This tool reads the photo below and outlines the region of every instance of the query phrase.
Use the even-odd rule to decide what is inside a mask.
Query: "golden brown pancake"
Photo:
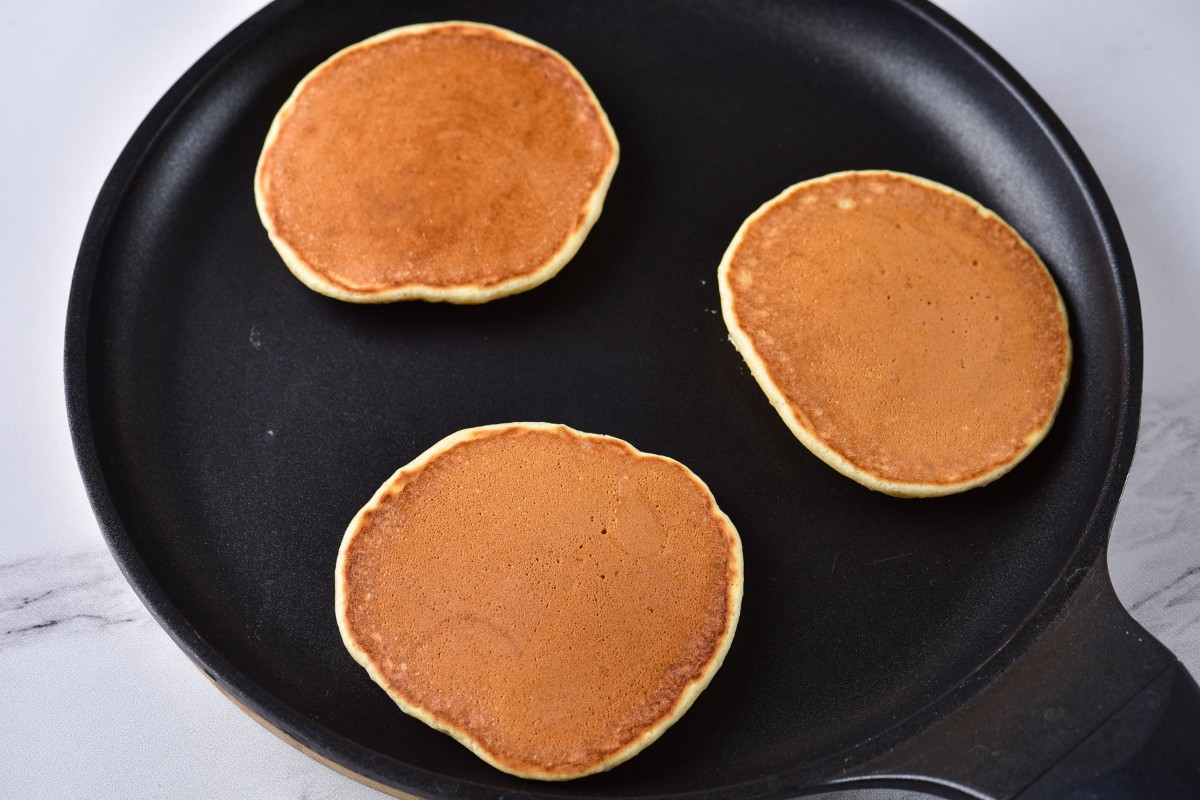
[[[609,769],[645,748],[686,711],[720,666],[733,637],[740,610],[743,568],[738,533],[698,477],[672,459],[641,453],[622,440],[543,423],[514,423],[463,430],[441,441],[391,477],[354,519],[344,537],[336,568],[336,615],[346,648],[404,711],[451,735],[498,769],[527,778],[565,780]]]
[[[255,182],[256,205],[271,240],[291,271],[313,290],[350,302],[386,302],[408,299],[476,303],[527,290],[551,278],[576,253],[601,210],[618,158],[618,144],[603,109],[582,77],[559,53],[510,31],[476,23],[450,22],[396,28],[344,49],[317,67],[301,82],[275,117],[259,160]]]
[[[718,268],[723,314],[733,341],[773,405],[796,436],[830,466],[870,488],[902,497],[945,495],[985,484],[1012,469],[1044,438],[1055,417],[1067,384],[1071,352],[1065,308],[1054,282],[1038,255],[1009,225],[965,195],[923,178],[886,171],[841,172],[793,185],[745,220]]]

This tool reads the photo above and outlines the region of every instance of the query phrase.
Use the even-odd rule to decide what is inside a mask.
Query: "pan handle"
[[[1002,674],[984,687],[961,686],[968,700],[929,727],[870,760],[847,770],[845,784],[866,782],[990,800],[1060,800],[1200,797],[1200,688],[1175,657],[1134,621],[1119,603],[1102,561],[1076,576],[1078,584],[1060,612]]]
[[[1136,695],[1057,764],[1018,796],[1024,800],[1056,800],[1060,798],[1183,798],[1200,796],[1200,687],[1177,660],[1146,688]]]

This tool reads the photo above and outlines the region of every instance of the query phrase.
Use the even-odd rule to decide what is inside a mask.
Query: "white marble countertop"
[[[61,376],[63,323],[73,264],[87,216],[108,170],[141,118],[192,62],[256,8],[256,0],[212,0],[203,4],[146,0],[48,1],[6,5],[0,15],[3,123],[0,127],[0,229],[5,252],[0,267],[0,446],[0,728],[0,794],[7,797],[176,798],[376,798],[378,794],[308,759],[261,728],[221,696],[152,620],[126,584],[105,547],[78,476],[68,436]],[[1200,7],[1194,0],[1146,0],[1138,3],[1086,0],[945,0],[941,3],[1010,61],[1059,114],[1087,154],[1116,206],[1135,263],[1145,324],[1144,406],[1138,450],[1113,531],[1109,562],[1119,597],[1138,619],[1200,676],[1200,359],[1194,342],[1200,334],[1200,236],[1195,196],[1200,179]]]

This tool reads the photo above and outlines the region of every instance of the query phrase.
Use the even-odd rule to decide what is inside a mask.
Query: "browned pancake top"
[[[346,292],[366,292],[414,284],[435,287],[471,285],[483,288],[542,269],[583,225],[593,196],[613,161],[615,144],[590,91],[564,60],[552,52],[487,26],[443,24],[372,39],[324,63],[301,87],[264,152],[259,183],[265,205],[276,232],[311,270]]]
[[[935,486],[962,483],[984,476],[1022,456],[1050,425],[1065,383],[1069,352],[1065,313],[1052,279],[1034,252],[1006,224],[964,196],[928,182],[893,173],[847,173],[804,184],[749,223],[727,269],[733,317],[799,426],[858,470],[887,481]]]
[[[716,668],[732,633],[741,592],[740,549],[736,534],[701,482],[676,462],[641,454],[619,440],[580,434],[563,426],[484,428],[408,474],[403,470],[358,522],[358,532],[344,548],[345,627],[395,699],[477,744],[485,756],[502,769],[535,777],[566,777],[590,770],[638,741],[650,728],[675,714],[687,687]]]

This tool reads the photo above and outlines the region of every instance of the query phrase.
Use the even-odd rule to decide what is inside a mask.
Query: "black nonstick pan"
[[[66,389],[76,454],[101,526],[127,578],[172,637],[235,701],[312,754],[383,788],[437,797],[787,797],[839,786],[891,785],[988,798],[1200,796],[1200,693],[1189,675],[1118,606],[1103,560],[1109,529],[1135,445],[1141,381],[1141,327],[1134,276],[1117,221],[1097,179],[1063,125],[1007,64],[951,18],[918,0],[514,2],[276,2],[233,31],[180,80],[142,124],[107,179],[86,231],[71,293],[66,339]],[[643,754],[608,773],[562,784],[526,782],[493,770],[451,739],[402,714],[342,649],[333,613],[333,563],[347,521],[389,474],[445,435],[462,427],[515,420],[558,421],[682,460],[706,481],[743,536],[746,570],[743,616],[726,664],[686,716]],[[1063,409],[1047,440],[1011,474],[984,488],[938,500],[902,500],[870,492],[820,463],[789,434],[729,342],[719,311],[716,265],[743,218],[794,181],[860,167],[910,171],[967,192],[1005,217],[1043,254],[1066,299],[1076,356]],[[345,304],[310,292],[285,269],[258,222],[251,188],[256,158],[274,113],[303,74],[341,47],[399,24],[457,18],[504,25],[559,50],[582,71],[609,113],[623,152],[604,212],[576,259],[554,280],[528,293],[476,307],[406,303],[375,308]]]

